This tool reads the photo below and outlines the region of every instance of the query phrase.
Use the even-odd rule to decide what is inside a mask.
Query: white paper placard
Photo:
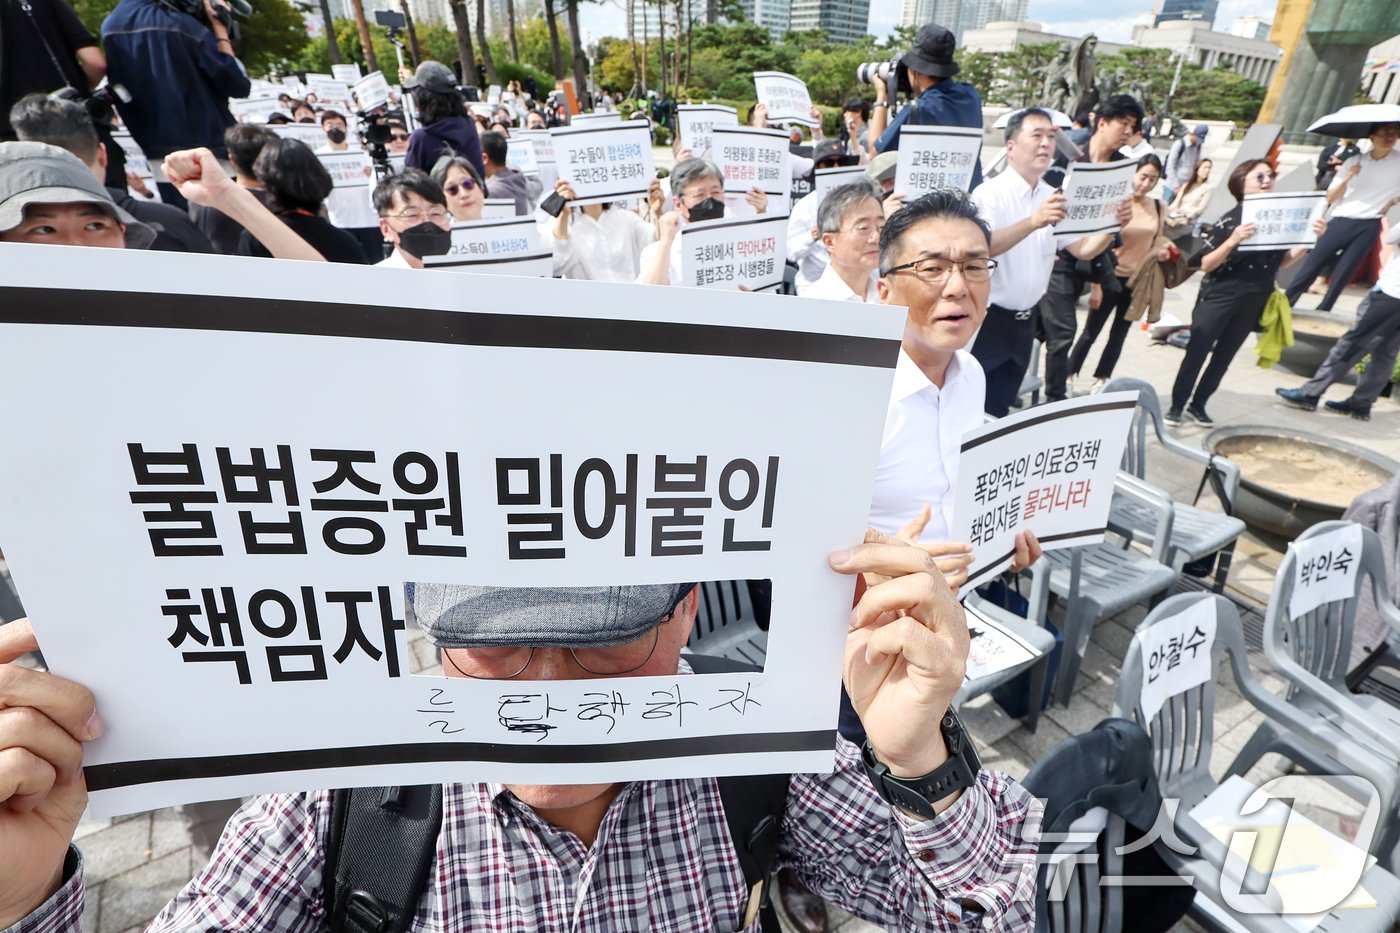
[[[817,169],[814,173],[814,190],[820,194],[819,202],[831,189],[868,177],[863,166],[844,166],[827,169]]]
[[[324,132],[318,124],[307,124],[289,123],[287,124],[270,124],[266,127],[280,138],[296,139],[314,150],[326,145],[328,141]]]
[[[1254,223],[1257,227],[1254,236],[1239,243],[1236,249],[1242,251],[1254,251],[1315,246],[1317,239],[1311,228],[1312,222],[1322,217],[1327,207],[1325,192],[1282,192],[1243,196],[1240,225]]]
[[[507,140],[507,146],[506,163],[508,167],[526,174],[538,174],[538,167],[535,154],[536,150],[533,140],[513,137]]]
[[[974,558],[961,596],[1011,564],[1014,555],[1015,535],[1024,528],[1033,531],[1046,551],[1102,541],[1117,473],[1138,393],[1114,392],[1039,406],[982,426],[965,434],[961,445],[951,541],[971,543]]]
[[[739,126],[736,109],[720,105],[688,105],[682,104],[677,107],[677,118],[678,132],[682,147],[690,149],[694,157],[705,157],[712,147],[711,132],[716,127],[734,127]]]
[[[230,113],[240,122],[265,123],[269,115],[275,111],[281,109],[281,104],[275,96],[234,100],[230,100],[228,104]]]
[[[321,106],[326,106],[336,104],[347,105],[351,103],[351,89],[348,83],[330,78],[313,78],[308,74],[307,84],[309,93],[314,93],[317,99],[316,103]]]
[[[352,84],[358,81],[362,76],[360,66],[356,63],[331,64],[331,77],[335,80]]]
[[[148,159],[127,130],[114,130],[112,135],[114,140],[122,150],[125,157],[127,171],[135,174],[142,182],[153,197],[148,199],[143,195],[127,186],[128,192],[138,199],[161,203],[160,194]]]
[[[494,219],[454,223],[452,227],[452,250],[444,257],[428,257],[434,261],[449,260],[507,258],[540,252],[540,233],[533,217],[511,217],[502,220]]]
[[[969,652],[966,664],[965,683],[1023,664],[1036,656],[1036,651],[1031,645],[990,617],[972,606],[964,604],[970,635]]]
[[[512,217],[516,216],[516,207],[514,198],[486,198],[483,203],[482,220]]]
[[[480,275],[465,289],[458,277],[406,270],[141,251],[92,250],[75,269],[70,248],[0,243],[0,392],[6,399],[6,445],[0,445],[0,544],[52,670],[94,690],[108,730],[84,751],[93,815],[104,816],[201,799],[322,787],[460,781],[576,783],[722,774],[829,771],[852,580],[827,569],[827,553],[860,541],[905,312],[876,305],[855,316],[837,303],[757,294],[725,300],[683,287],[661,292],[626,284]],[[499,682],[409,675],[402,587],[406,581],[523,586],[585,586],[735,579],[771,579],[775,596],[764,673],[611,679],[630,707],[612,723],[579,715],[599,681]],[[670,507],[652,507],[658,460],[707,468],[697,537],[675,552]],[[81,409],[83,431],[53,430]],[[52,377],[82,359],[81,379]],[[521,560],[521,549],[557,548],[560,552]],[[635,505],[605,492],[634,486]],[[540,728],[515,728],[529,714]]]
[[[1058,235],[1091,234],[1113,232],[1120,228],[1116,215],[1119,204],[1131,195],[1133,179],[1137,166],[1131,159],[1105,163],[1074,162],[1070,164],[1061,186],[1068,205],[1066,218],[1053,227]]]
[[[561,127],[551,129],[558,176],[571,184],[577,196],[574,206],[611,202],[645,195],[650,181],[655,177],[649,125],[630,123],[605,124],[601,126]]]
[[[502,87],[498,84],[493,84],[489,86],[487,96],[487,102],[494,105],[500,103],[502,92]]]
[[[593,127],[622,123],[622,113],[615,111],[607,111],[605,112],[593,112],[576,114],[571,117],[569,125],[575,127]]]
[[[769,123],[794,123],[810,127],[818,125],[811,115],[812,101],[807,87],[802,80],[790,74],[770,71],[753,73],[757,101],[766,107]]]
[[[1290,542],[1289,549],[1295,553],[1293,585],[1288,608],[1290,618],[1296,618],[1326,603],[1348,599],[1355,595],[1362,544],[1361,525],[1350,524],[1323,534]]]
[[[681,229],[682,280],[679,284],[701,288],[738,289],[741,284],[752,292],[775,288],[782,283],[785,265],[787,215],[772,216],[764,214],[738,220],[720,219],[684,225]]]
[[[512,134],[514,139],[529,140],[533,145],[535,165],[554,164],[555,158],[553,140],[548,130],[542,129],[529,130],[521,129]]]
[[[375,182],[370,158],[361,149],[337,153],[318,153],[317,157],[330,174],[335,186],[325,203],[328,217],[332,224],[343,229],[378,227],[378,216],[373,207],[371,196]]]
[[[789,136],[781,130],[733,126],[735,127],[713,127],[710,159],[720,168],[724,176],[724,189],[726,193],[745,194],[755,185],[771,197],[785,194],[790,184],[789,171],[787,164]]]
[[[369,111],[389,103],[390,97],[390,89],[387,80],[380,71],[376,71],[354,82],[353,91],[360,111]]]
[[[547,278],[553,275],[553,262],[552,249],[538,249],[500,257],[428,257],[424,258],[425,268],[440,271],[464,273],[521,276],[541,278]]]
[[[906,194],[906,202],[938,188],[949,187],[969,191],[982,142],[982,129],[938,126],[908,126],[901,128],[894,191]]]
[[[1169,699],[1214,679],[1211,652],[1217,625],[1217,607],[1214,599],[1203,599],[1194,603],[1175,615],[1157,620],[1150,628],[1135,633],[1132,639],[1140,645],[1142,664],[1142,685],[1140,701],[1145,718],[1150,721]]]

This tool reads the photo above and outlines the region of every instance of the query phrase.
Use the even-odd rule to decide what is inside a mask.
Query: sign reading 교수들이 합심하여
[[[1252,223],[1257,226],[1254,235],[1238,244],[1237,249],[1241,251],[1254,251],[1314,246],[1318,238],[1312,229],[1312,223],[1323,216],[1327,206],[1325,192],[1283,192],[1252,195],[1245,195],[1241,203],[1242,208],[1240,226]]]
[[[968,191],[981,148],[982,130],[973,128],[932,126],[908,126],[901,129],[895,180],[893,191],[905,194],[907,202],[936,189],[948,187]]]
[[[568,784],[724,774],[829,771],[852,580],[828,569],[827,553],[861,541],[904,312],[876,305],[855,316],[836,303],[756,294],[719,302],[702,289],[654,290],[623,284],[481,275],[465,290],[459,277],[426,271],[93,249],[83,271],[103,292],[75,286],[70,248],[0,243],[0,391],[6,399],[6,444],[0,446],[0,544],[51,668],[99,696],[107,732],[84,749],[85,774],[94,814],[109,815],[204,799],[311,788],[452,781]],[[596,703],[600,681],[475,680],[410,674],[408,583],[562,587],[769,579],[774,596],[763,672],[609,678],[617,705]],[[75,358],[84,360],[83,379],[50,378]],[[53,432],[73,411],[84,411],[85,430]]]
[[[788,161],[788,136],[782,130],[737,127],[714,127],[711,132],[710,160],[720,168],[724,178],[725,193],[744,194],[756,186],[771,197],[785,194],[790,184]]]
[[[578,127],[559,127],[549,130],[553,138],[556,169],[559,177],[571,185],[576,195],[575,206],[597,203],[606,203],[646,195],[649,183],[655,176],[651,146],[651,132],[648,124],[627,122]]]
[[[690,105],[682,104],[677,107],[677,122],[679,138],[682,146],[690,150],[693,157],[707,157],[712,145],[711,134],[712,130],[719,127],[734,127],[738,125],[737,113],[734,108],[721,105]]]
[[[1061,185],[1067,202],[1066,218],[1053,226],[1057,235],[1085,235],[1114,232],[1120,228],[1117,216],[1118,205],[1131,195],[1133,178],[1137,164],[1129,159],[1104,163],[1071,162]]]
[[[702,288],[739,289],[741,285],[749,291],[760,291],[776,287],[783,282],[788,216],[762,214],[735,220],[723,218],[685,225],[681,228],[682,280],[679,284]]]
[[[1288,547],[1295,554],[1294,575],[1288,610],[1290,620],[1296,618],[1326,603],[1348,599],[1355,595],[1363,541],[1361,525],[1349,524],[1324,533],[1291,542]]]
[[[755,72],[753,76],[755,84],[757,102],[765,106],[768,123],[793,123],[814,128],[819,122],[812,117],[812,101],[807,87],[802,80],[790,74],[779,72]]]
[[[1118,468],[1138,394],[1115,392],[1039,406],[977,428],[963,436],[959,461],[951,541],[972,544],[973,560],[961,596],[1011,564],[1016,534],[1025,528],[1033,531],[1046,551],[1102,541]]]
[[[440,257],[426,257],[425,263],[431,265],[442,263],[447,264],[462,260],[505,259],[537,254],[541,251],[539,232],[533,217],[513,215],[505,219],[488,219],[454,223],[452,227],[452,243],[449,253]]]

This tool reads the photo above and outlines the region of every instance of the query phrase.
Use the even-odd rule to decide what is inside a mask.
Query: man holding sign
[[[681,284],[683,280],[680,229],[686,223],[717,219],[725,215],[725,181],[722,171],[712,162],[701,159],[688,159],[678,164],[669,177],[675,209],[662,215],[659,220],[657,241],[645,247],[641,255],[638,283],[661,285]],[[768,197],[755,186],[745,199],[757,214],[766,214]]]

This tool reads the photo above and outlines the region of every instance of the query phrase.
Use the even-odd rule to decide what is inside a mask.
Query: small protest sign
[[[1325,192],[1272,192],[1267,194],[1245,195],[1242,201],[1241,225],[1252,223],[1256,225],[1256,232],[1252,237],[1239,243],[1236,248],[1240,251],[1253,251],[1283,249],[1315,246],[1317,238],[1312,229],[1312,222],[1324,215],[1327,205]]]
[[[493,84],[489,86],[487,94],[487,102],[492,105],[500,103],[502,92],[502,87],[498,84]]]
[[[228,101],[230,113],[240,122],[251,123],[265,123],[268,117],[283,106],[275,96]]]
[[[866,177],[864,167],[856,165],[854,166],[844,166],[827,169],[817,169],[814,174],[814,190],[823,196],[832,189],[861,179]]]
[[[536,159],[536,147],[533,140],[514,137],[507,140],[507,148],[506,161],[507,167],[526,174],[538,174],[538,165]]]
[[[515,257],[519,255],[538,252],[540,248],[539,232],[532,216],[513,217],[504,219],[487,219],[452,224],[452,247],[447,256],[432,258],[471,259]]]
[[[573,127],[593,127],[622,123],[622,113],[615,111],[606,111],[604,112],[593,112],[576,114],[571,117],[569,125]]]
[[[135,174],[154,197],[155,202],[160,202],[159,190],[156,184],[152,167],[144,153],[128,131],[120,130],[112,132],[113,139],[122,150],[125,158],[127,171]],[[133,192],[133,196],[141,197],[138,193]]]
[[[681,104],[677,109],[678,132],[682,147],[690,149],[693,157],[705,157],[712,149],[711,131],[718,127],[734,127],[738,126],[736,109],[720,105],[689,105]]]
[[[371,197],[374,182],[371,161],[361,149],[336,153],[318,153],[317,156],[330,175],[335,186],[325,203],[328,216],[332,224],[343,229],[377,227],[379,218],[373,208]]]
[[[1171,616],[1159,619],[1149,628],[1134,635],[1132,640],[1140,646],[1142,665],[1142,682],[1140,700],[1143,713],[1149,722],[1170,698],[1196,687],[1214,678],[1211,660],[1211,652],[1217,626],[1217,607],[1214,599],[1204,599]]]
[[[819,125],[811,116],[812,104],[808,88],[802,80],[790,74],[769,71],[765,72],[755,72],[753,76],[755,84],[757,101],[765,106],[769,123],[794,123],[810,127]]]
[[[1072,162],[1063,180],[1062,189],[1067,201],[1067,216],[1054,227],[1056,235],[1087,235],[1117,231],[1120,227],[1117,218],[1118,205],[1131,194],[1133,177],[1136,171],[1136,163],[1129,159],[1114,162],[1100,163]]]
[[[535,163],[539,165],[555,163],[553,140],[548,130],[542,129],[534,130],[518,130],[512,133],[512,140],[529,140],[533,146]]]
[[[932,126],[904,126],[900,132],[894,191],[904,193],[907,201],[939,188],[955,188],[965,191],[969,190],[982,143],[982,130],[973,128]]]
[[[360,66],[356,63],[331,64],[331,75],[333,79],[352,84],[358,81],[362,76]]]
[[[649,183],[655,176],[652,156],[650,127],[646,124],[617,122],[600,126],[560,127],[551,129],[558,176],[569,182],[576,194],[575,205],[606,203],[645,195]]]
[[[350,84],[327,77],[313,77],[308,74],[307,79],[308,92],[316,95],[316,103],[321,106],[332,106],[336,105],[347,106],[352,102]]]
[[[514,198],[486,198],[483,203],[482,220],[511,217],[516,216],[516,207]]]
[[[744,194],[757,185],[765,194],[772,196],[785,194],[790,183],[787,163],[789,142],[787,134],[780,130],[733,126],[713,128],[710,159],[721,169],[724,176],[724,189],[725,193]]]
[[[390,99],[390,86],[381,71],[375,71],[353,83],[353,91],[359,110],[369,111],[389,103]]]
[[[1325,533],[1291,542],[1288,547],[1295,554],[1293,586],[1288,608],[1289,618],[1297,618],[1327,603],[1350,598],[1355,594],[1362,544],[1361,527],[1354,523]]]
[[[1036,653],[1034,647],[987,614],[981,612],[966,602],[964,606],[970,638],[964,682],[968,682],[1015,667],[1032,659]]]
[[[314,150],[321,148],[327,144],[327,138],[324,132],[318,124],[309,124],[290,123],[286,124],[269,124],[266,128],[281,138],[296,139]]]
[[[752,292],[775,288],[782,283],[785,263],[787,215],[772,216],[764,214],[737,220],[720,219],[684,225],[681,229],[682,280],[679,284],[695,287],[738,290],[741,285]]]
[[[1116,475],[1137,398],[1136,392],[1116,392],[1040,406],[977,428],[964,436],[960,452],[951,540],[973,545],[973,560],[963,594],[1011,564],[1017,532],[1032,529],[1045,551],[1102,541]]]

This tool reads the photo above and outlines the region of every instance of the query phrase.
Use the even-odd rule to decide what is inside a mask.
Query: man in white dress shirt
[[[987,381],[986,412],[997,417],[1005,416],[1016,399],[1029,362],[1034,338],[1033,310],[1044,293],[1053,268],[1057,244],[1052,225],[1066,217],[1066,198],[1042,180],[1054,156],[1057,130],[1049,113],[1038,108],[1029,108],[1012,115],[1005,129],[1008,168],[984,183],[971,195],[984,221],[990,226],[992,255],[998,258],[1000,271],[991,282],[988,315],[970,351],[981,364]]]
[[[797,288],[799,296],[844,301],[879,303],[880,299],[874,279],[880,257],[879,240],[885,221],[877,187],[873,182],[863,180],[835,188],[828,193],[820,206],[817,219],[823,245],[830,256],[830,261],[820,278],[809,286]]]

